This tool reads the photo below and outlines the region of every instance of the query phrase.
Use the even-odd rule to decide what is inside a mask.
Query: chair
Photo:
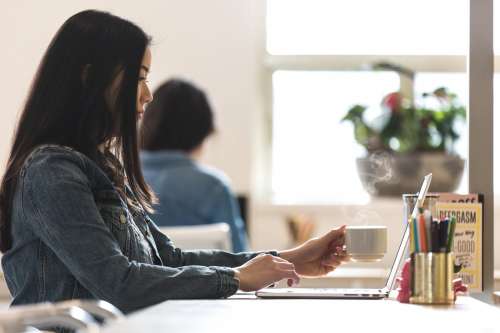
[[[96,320],[96,318],[106,323],[112,320],[118,320],[123,318],[123,314],[116,308],[112,305],[104,301],[82,300],[72,300],[55,303],[43,303],[39,304],[15,306],[6,311],[0,312],[0,333],[5,333],[38,332],[38,329],[49,329],[55,327],[60,327],[81,332],[96,333],[100,331],[99,324]]]
[[[217,249],[227,251],[232,251],[232,243],[231,239],[230,228],[227,223],[217,223],[215,224],[209,224],[189,226],[160,227],[161,232],[168,236],[174,243],[177,247],[188,250],[193,249]]]

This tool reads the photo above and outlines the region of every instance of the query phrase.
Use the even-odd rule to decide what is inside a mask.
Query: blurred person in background
[[[159,205],[154,206],[153,220],[160,226],[189,226],[225,222],[230,226],[233,251],[240,252],[247,250],[247,237],[236,198],[229,185],[229,179],[220,171],[201,164],[199,160],[202,156],[205,144],[215,130],[214,113],[205,93],[191,82],[179,79],[171,79],[160,86],[153,94],[153,100],[147,107],[141,126],[142,148],[141,159],[144,177],[159,199]]]

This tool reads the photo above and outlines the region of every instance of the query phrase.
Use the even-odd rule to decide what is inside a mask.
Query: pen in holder
[[[454,256],[452,250],[456,224],[456,219],[453,215],[451,219],[445,218],[441,220],[433,218],[430,209],[425,210],[420,206],[418,215],[412,214],[409,218],[408,222],[410,230],[410,256],[411,260],[410,271],[411,278],[410,291],[410,303],[422,304],[453,304],[455,299],[453,287],[454,269]]]
[[[454,256],[452,252],[443,253],[435,252],[429,252],[425,253],[413,253],[411,259],[411,292],[410,303],[423,304],[454,304],[453,280],[454,268]]]

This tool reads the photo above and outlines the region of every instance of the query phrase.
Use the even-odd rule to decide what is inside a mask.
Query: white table
[[[167,301],[130,315],[124,321],[112,324],[104,329],[105,333],[147,332],[224,333],[249,332],[258,333],[277,332],[281,333],[296,332],[358,332],[365,331],[404,332],[500,332],[500,309],[469,297],[459,297],[456,304],[452,306],[425,306],[402,304],[392,300],[265,300],[246,295],[236,295],[226,300],[191,300]]]

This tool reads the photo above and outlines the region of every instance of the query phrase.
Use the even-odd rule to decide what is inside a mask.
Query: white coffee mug
[[[347,254],[350,255],[352,261],[363,261],[367,262],[380,261],[384,256],[387,250],[387,226],[346,226],[345,242]]]

